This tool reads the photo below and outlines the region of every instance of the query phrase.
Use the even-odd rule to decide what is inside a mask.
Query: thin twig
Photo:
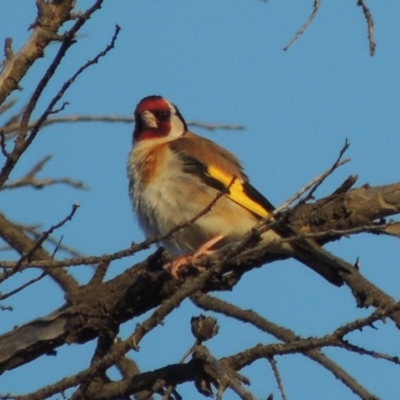
[[[6,139],[5,138],[5,134],[2,132],[0,132],[0,144],[2,153],[4,157],[8,159],[9,155],[9,154],[6,148],[6,142],[5,144]]]
[[[299,206],[312,196],[315,191],[330,174],[339,167],[350,161],[350,159],[341,160],[342,156],[349,146],[347,139],[346,139],[345,143],[341,150],[337,159],[329,169],[315,178],[292,196],[280,206],[273,210],[274,211],[261,220],[243,240],[239,245],[233,246],[232,250],[234,253],[228,255],[233,256],[246,247],[251,240],[258,235],[258,236],[268,230],[271,230],[281,222],[281,218],[274,218],[287,209],[292,203],[300,198],[306,192],[311,189],[310,193],[296,205]],[[282,241],[291,241],[299,239],[296,234],[287,238],[282,239]]]
[[[188,349],[178,363],[183,364],[187,357],[193,352],[196,347],[200,344],[198,340],[196,340],[194,344]],[[172,393],[176,388],[176,386],[174,385],[169,385],[164,391],[162,400],[169,400]],[[145,398],[142,400],[146,400],[148,399],[154,394],[161,390],[165,383],[161,382],[160,383],[155,385]]]
[[[369,45],[370,55],[374,56],[375,52],[376,44],[374,36],[374,23],[371,12],[370,11],[364,0],[358,0],[357,5],[361,7],[362,7],[363,12],[367,22],[368,34]]]
[[[272,322],[262,317],[252,310],[244,310],[235,305],[229,303],[223,300],[201,293],[197,293],[190,298],[196,306],[206,311],[211,311],[222,314],[228,317],[233,318],[242,322],[251,324],[258,329],[269,334],[286,343],[302,339],[292,331],[286,328],[279,326]],[[328,358],[327,356],[318,350],[308,350],[302,354],[308,357],[322,366],[329,371],[338,379],[362,398],[372,398],[371,394],[341,367]]]
[[[23,177],[25,178],[18,179],[9,183],[4,184],[1,190],[10,190],[19,188],[24,187],[32,187],[36,189],[42,189],[47,186],[49,186],[61,184],[73,187],[74,188],[84,190],[88,190],[88,188],[84,183],[80,181],[76,181],[70,178],[50,178],[38,179],[34,177],[30,178]]]
[[[283,211],[288,208],[291,204],[300,198],[303,194],[316,185],[320,186],[320,182],[324,181],[332,172],[332,166],[330,169],[319,175],[313,179],[305,186],[297,192],[287,200],[280,206],[274,210],[273,214],[275,215]],[[336,169],[342,166],[350,161],[348,157],[347,159],[342,160],[336,164]]]
[[[32,248],[27,253],[22,255],[22,256],[15,265],[15,268],[10,272],[5,272],[0,278],[0,283],[14,274],[21,270],[23,263],[26,259],[29,263],[30,259],[41,246],[50,235],[57,229],[63,226],[67,222],[71,220],[79,207],[79,204],[73,204],[72,209],[68,216],[61,221],[55,225],[51,226],[47,231],[43,232],[42,236],[38,239]]]
[[[103,0],[97,0],[94,4],[78,17],[72,28],[68,32],[64,34],[61,46],[55,57],[36,87],[22,115],[19,131],[12,152],[2,167],[0,174],[0,187],[2,187],[7,180],[11,172],[24,152],[30,145],[35,138],[42,124],[51,113],[57,103],[76,78],[76,74],[70,80],[65,83],[57,94],[53,98],[45,110],[36,122],[28,137],[28,125],[32,114],[45,88],[54,75],[67,51],[75,42],[75,35],[96,10],[97,11],[101,6]],[[79,69],[78,76],[83,70]],[[40,6],[41,2],[38,2],[38,7]]]
[[[53,111],[54,107],[57,103],[63,96],[68,89],[83,72],[88,68],[93,65],[98,63],[99,59],[106,56],[108,52],[113,49],[119,33],[121,28],[116,24],[114,34],[110,42],[103,51],[99,52],[94,58],[88,61],[76,71],[76,73],[69,79],[65,82],[57,94],[53,98],[50,102],[47,108],[44,112],[39,118],[36,122],[31,131],[31,134],[27,140],[28,144],[32,139],[31,138],[36,135],[43,123]]]
[[[318,180],[317,180],[308,194],[303,200],[298,203],[302,204],[309,200],[313,198],[313,195],[318,188],[325,180],[330,175],[343,164],[349,161],[349,159],[342,160],[342,158],[344,154],[348,149],[350,145],[350,144],[347,138],[346,138],[343,146],[339,153],[339,154],[336,160],[333,164],[330,169],[328,169],[325,173],[320,176]]]
[[[51,235],[46,239],[46,242],[55,246],[56,247],[58,246],[59,250],[61,250],[69,254],[74,257],[82,257],[82,253],[79,252],[79,251],[72,247],[64,244],[59,243],[59,239],[56,238]],[[40,226],[19,225],[24,231],[28,233],[36,240],[40,237],[42,233],[38,231],[39,227]]]
[[[6,102],[1,105],[0,106],[0,115],[2,114],[12,107],[17,101],[17,99],[15,98],[13,99],[7,100]]]
[[[72,205],[72,209],[69,215],[66,217],[61,221],[55,225],[51,226],[47,231],[43,232],[42,237],[38,240],[33,248],[19,260],[19,263],[22,263],[23,260],[26,259],[29,261],[32,256],[36,251],[51,234],[57,229],[63,226],[66,222],[71,221],[76,212],[80,205],[76,203]],[[18,268],[18,262],[16,267]]]
[[[304,32],[314,19],[318,11],[320,6],[321,0],[314,0],[313,10],[307,21],[306,21],[291,40],[284,48],[283,50],[286,51],[290,48],[293,44]]]
[[[48,115],[57,114],[65,109],[68,104],[69,106],[69,102],[63,102],[63,104],[59,108],[51,110]]]
[[[49,117],[42,123],[42,127],[51,125],[57,123],[66,123],[89,122],[97,122],[120,123],[133,124],[136,119],[132,116],[102,115],[97,116],[95,115],[72,115],[70,116]],[[243,130],[245,129],[244,125],[216,123],[210,123],[195,121],[187,121],[188,126],[197,127],[212,131],[219,130]],[[18,131],[20,125],[18,122],[4,126],[0,131],[0,133],[9,134]],[[28,124],[28,129],[32,128],[36,125],[37,121],[34,121]]]
[[[287,399],[284,388],[282,379],[281,378],[279,370],[277,366],[276,360],[272,357],[270,357],[267,359],[270,364],[274,374],[279,390],[281,394],[282,400],[287,400]]]
[[[321,232],[315,232],[303,233],[280,239],[283,243],[288,242],[297,241],[302,239],[311,238],[316,238],[320,239],[331,236],[346,236],[351,234],[366,233],[381,233],[393,236],[389,233],[385,233],[384,229],[390,227],[391,223],[387,224],[380,224],[369,226],[364,226],[355,228],[351,228],[342,230],[335,229],[331,229]]]
[[[57,243],[56,244],[56,245],[51,255],[51,259],[54,259],[56,254],[60,248],[63,238],[63,236],[61,236]]]
[[[189,126],[202,128],[210,131],[223,130],[243,130],[246,128],[242,125],[232,124],[212,123],[208,123],[196,121],[188,121],[187,123]]]
[[[343,341],[343,347],[347,350],[357,353],[361,355],[367,355],[372,357],[376,359],[381,359],[387,361],[388,361],[397,365],[400,365],[400,360],[398,356],[391,356],[387,354],[378,352],[371,350],[366,349],[356,345],[352,344],[347,341]]]
[[[4,300],[21,291],[27,287],[37,282],[43,278],[47,275],[47,271],[43,271],[38,277],[34,278],[29,281],[25,283],[19,287],[9,292],[4,294],[0,294],[0,301],[3,300]]]
[[[43,187],[58,184],[64,184],[80,189],[86,190],[89,188],[82,182],[73,180],[70,178],[48,178],[42,179],[36,178],[36,175],[42,170],[45,165],[53,156],[48,155],[41,160],[33,166],[29,172],[23,177],[14,181],[4,184],[1,190],[7,189],[9,190],[27,186],[31,186],[37,189],[42,189]]]

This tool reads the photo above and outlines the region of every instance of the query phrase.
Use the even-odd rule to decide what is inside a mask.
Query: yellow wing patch
[[[214,166],[209,166],[207,170],[209,176],[217,180],[223,184],[227,189],[229,186],[229,192],[225,195],[229,198],[250,211],[263,218],[264,218],[271,214],[261,205],[255,201],[250,198],[246,193],[244,189],[243,185],[237,178],[232,182],[233,176],[222,171]]]

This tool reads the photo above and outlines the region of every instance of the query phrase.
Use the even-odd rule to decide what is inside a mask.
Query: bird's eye
[[[157,111],[154,113],[156,117],[159,121],[165,121],[169,120],[171,116],[171,112],[169,111]]]

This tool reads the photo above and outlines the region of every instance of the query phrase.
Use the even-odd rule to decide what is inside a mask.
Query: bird
[[[234,241],[239,240],[262,220],[269,217],[273,218],[274,207],[268,199],[252,186],[238,158],[229,151],[216,143],[190,131],[185,120],[176,106],[164,97],[157,95],[144,97],[137,105],[134,113],[135,123],[133,135],[133,146],[128,158],[129,194],[139,225],[147,236],[153,238],[161,237],[161,245],[177,259],[166,266],[172,275],[179,280],[181,267],[189,263],[196,265],[194,261],[202,255],[211,253]],[[315,242],[306,239],[290,241],[281,241],[296,234],[288,227],[281,228],[273,226],[261,235],[261,240],[268,243],[268,252],[289,255],[312,269],[333,285],[341,286],[343,281],[334,258]],[[211,208],[197,219],[171,234],[167,235],[174,227],[189,221],[206,209],[212,204]]]

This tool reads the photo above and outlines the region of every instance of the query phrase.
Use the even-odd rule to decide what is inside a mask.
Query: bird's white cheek
[[[168,136],[170,140],[173,140],[178,138],[183,135],[185,131],[185,127],[180,118],[178,118],[175,114],[171,119],[170,124],[171,122],[171,128],[170,132]]]

